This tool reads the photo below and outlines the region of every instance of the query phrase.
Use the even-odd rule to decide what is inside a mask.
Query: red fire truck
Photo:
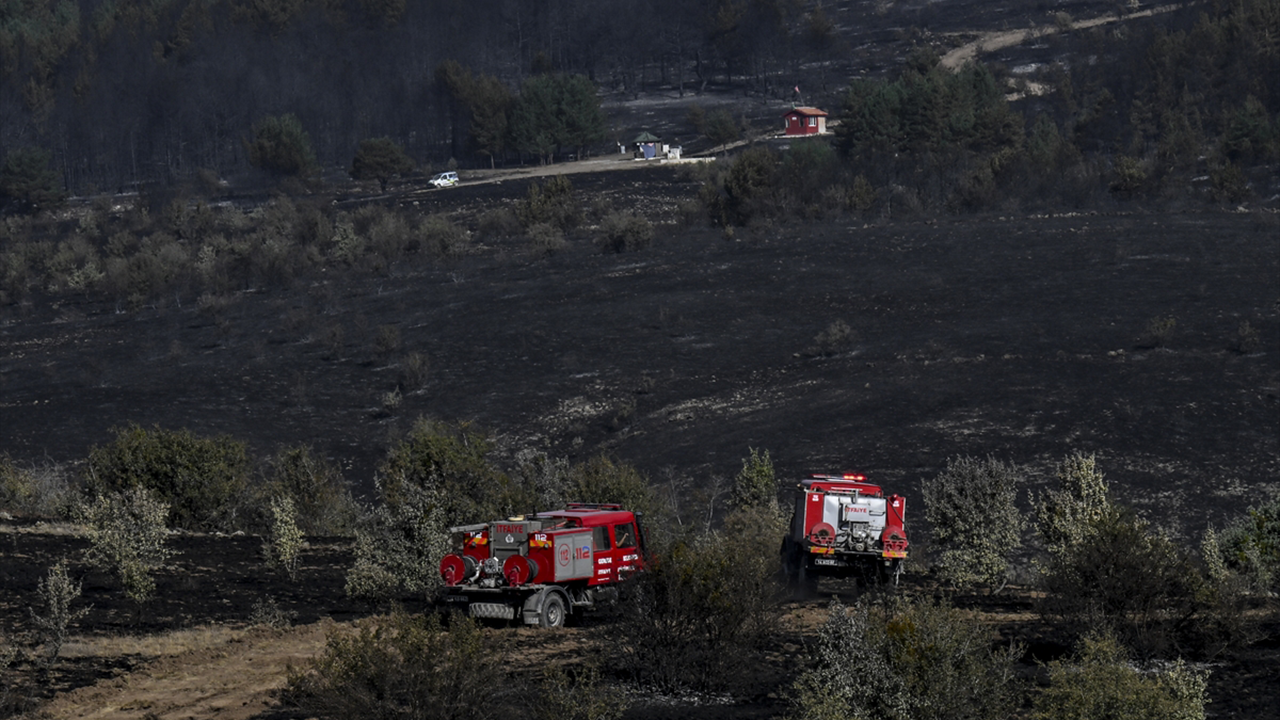
[[[638,515],[615,504],[571,503],[560,510],[453,528],[458,547],[440,561],[440,572],[445,585],[445,603],[466,610],[473,617],[512,621],[547,627],[563,627],[569,614],[617,599],[619,583],[644,567],[644,541]]]
[[[815,475],[798,483],[793,516],[781,549],[784,571],[793,585],[813,590],[819,576],[852,577],[864,582],[896,581],[907,553],[908,542],[905,527],[905,498],[898,495],[885,495],[880,486],[868,483],[864,475],[844,474],[840,475]]]

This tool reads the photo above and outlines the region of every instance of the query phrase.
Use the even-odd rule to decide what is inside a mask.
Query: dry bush
[[[1177,319],[1171,316],[1156,316],[1149,321],[1137,344],[1141,348],[1157,348],[1166,347],[1173,336],[1177,326]]]
[[[844,320],[838,319],[828,325],[824,330],[814,337],[814,345],[805,351],[805,355],[816,356],[832,356],[848,348],[856,340],[856,334]]]
[[[272,596],[267,595],[255,601],[248,619],[250,625],[263,626],[280,629],[290,627],[297,613],[293,611],[287,611],[281,608]]]
[[[428,357],[422,353],[413,352],[404,356],[399,363],[399,373],[398,382],[405,392],[412,393],[425,387],[429,376],[430,364]]]
[[[530,249],[533,254],[539,256],[549,256],[567,248],[568,244],[563,231],[558,227],[549,223],[538,223],[529,227],[527,231]]]
[[[654,236],[654,229],[647,219],[632,213],[612,212],[601,221],[599,245],[606,251],[617,253],[637,251],[649,247],[652,243]]]
[[[483,238],[503,239],[517,237],[522,233],[523,229],[519,218],[513,210],[504,207],[486,211],[479,218],[477,225],[477,234]]]
[[[76,501],[79,487],[70,470],[65,466],[53,464],[24,468],[18,466],[6,455],[0,457],[0,509],[19,515],[42,517],[67,517]]]
[[[469,246],[469,239],[467,231],[442,215],[432,215],[423,220],[420,231],[422,237],[421,244],[424,253],[439,258],[456,257],[466,253]]]
[[[450,720],[463,717],[482,720],[499,716],[504,707],[504,688],[513,693],[520,687],[508,681],[504,668],[504,653],[468,618],[454,617],[446,630],[437,615],[413,616],[401,612],[367,622],[352,633],[336,630],[329,635],[324,651],[301,668],[289,670],[285,699],[310,716],[331,720]]]

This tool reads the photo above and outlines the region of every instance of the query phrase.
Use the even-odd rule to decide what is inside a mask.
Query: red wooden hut
[[[784,115],[784,133],[789,136],[800,135],[821,134],[826,132],[826,120],[828,113],[819,109],[810,107],[795,107]]]

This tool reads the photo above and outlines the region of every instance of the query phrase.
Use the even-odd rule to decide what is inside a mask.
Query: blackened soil
[[[916,501],[919,482],[957,455],[995,455],[1027,467],[1033,488],[1049,480],[1052,465],[1073,449],[1097,454],[1119,497],[1180,534],[1226,521],[1276,487],[1280,460],[1280,252],[1275,214],[1133,214],[1009,218],[988,217],[874,224],[851,220],[739,230],[731,241],[717,231],[661,225],[653,248],[629,254],[603,254],[585,228],[564,253],[541,259],[516,240],[482,243],[471,256],[443,264],[407,263],[383,275],[327,274],[298,280],[288,289],[239,292],[212,308],[182,297],[135,312],[119,312],[113,302],[88,299],[6,307],[0,321],[0,449],[20,462],[79,461],[115,427],[130,422],[240,437],[262,458],[286,443],[309,443],[344,466],[349,480],[366,491],[389,442],[420,416],[473,421],[493,433],[506,452],[532,446],[579,459],[603,451],[639,466],[655,479],[705,485],[713,475],[732,476],[749,447],[768,448],[784,477],[815,471],[858,470]],[[646,208],[659,220],[694,189],[670,172],[603,173],[589,181],[616,206]],[[437,202],[512,202],[524,193],[520,183],[463,188]],[[400,361],[414,351],[430,359],[425,386],[406,387]],[[399,331],[400,346],[381,350],[376,339],[384,325]],[[849,331],[826,345],[817,338],[839,322]],[[388,408],[381,399],[399,386],[405,393],[399,407]],[[1157,319],[1173,328],[1162,337],[1148,331]]]

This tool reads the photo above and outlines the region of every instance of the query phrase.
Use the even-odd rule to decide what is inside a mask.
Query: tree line
[[[225,176],[248,167],[245,139],[264,117],[294,114],[312,137],[316,160],[325,167],[346,166],[361,139],[390,136],[418,163],[471,158],[492,163],[508,149],[498,110],[515,94],[543,96],[563,90],[531,80],[540,76],[586,76],[572,82],[628,92],[660,79],[684,87],[751,71],[765,77],[783,55],[804,7],[780,0],[622,0],[525,2],[478,0],[469,3],[368,0],[10,0],[0,4],[0,146],[6,151],[31,146],[48,152],[62,184],[76,193],[91,188],[114,190],[131,183],[187,177],[200,168]],[[558,145],[575,146],[600,138],[598,125],[590,131],[516,125],[518,146],[544,158]],[[437,70],[450,60],[475,73],[475,88],[451,69],[442,78]],[[478,133],[473,140],[457,126],[465,110]]]

